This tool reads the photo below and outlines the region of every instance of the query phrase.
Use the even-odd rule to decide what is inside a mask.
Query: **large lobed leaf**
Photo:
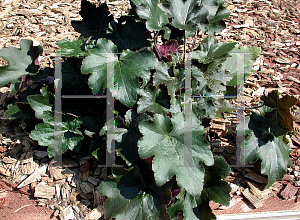
[[[96,94],[102,89],[106,87],[107,83],[107,72],[114,72],[115,81],[115,98],[128,107],[132,107],[136,103],[137,97],[137,91],[140,86],[139,83],[139,77],[143,78],[145,84],[150,78],[150,69],[154,69],[158,62],[153,52],[143,50],[136,52],[126,50],[121,53],[120,58],[117,54],[117,48],[112,42],[105,39],[99,39],[97,42],[97,48],[89,50],[89,54],[83,61],[81,69],[83,74],[87,74],[91,73],[88,83],[94,95]],[[114,69],[107,69],[108,66]]]
[[[0,67],[0,87],[10,82],[13,84],[20,81],[22,76],[32,73],[33,74],[38,71],[39,65],[35,65],[34,61],[35,61],[42,52],[42,46],[33,46],[33,42],[31,40],[23,39],[19,41],[20,49],[15,47],[3,48],[0,51],[0,57],[7,61],[7,65],[3,67]]]
[[[250,116],[246,117],[245,122],[248,123],[247,128],[242,128],[240,124],[237,128],[237,131],[241,134],[245,133],[246,137],[241,147],[240,156],[242,163],[246,164],[253,163],[260,158],[262,162],[261,173],[267,175],[268,175],[268,183],[265,188],[269,187],[277,180],[282,178],[286,173],[287,167],[292,165],[289,155],[291,151],[290,147],[284,142],[284,136],[275,137],[272,133],[269,132],[267,128],[263,126],[265,123],[264,118],[254,113]]]
[[[141,158],[148,158],[154,155],[152,167],[155,176],[156,184],[161,185],[168,181],[175,175],[179,186],[184,188],[191,194],[195,196],[200,194],[203,188],[204,176],[204,167],[200,164],[203,162],[208,165],[213,165],[213,158],[210,146],[206,141],[204,136],[205,130],[195,116],[192,117],[192,127],[191,131],[192,135],[192,146],[186,146],[184,142],[185,128],[185,121],[182,113],[178,113],[171,118],[156,114],[154,116],[153,121],[144,121],[139,124],[139,128],[143,136],[138,142],[139,151],[138,151]],[[187,160],[185,154],[190,154],[192,159],[191,162]],[[189,178],[186,178],[186,173],[189,173]]]
[[[159,219],[170,220],[170,217],[166,211],[166,203],[162,192],[159,187],[151,185],[150,186],[145,183],[138,167],[134,167],[128,171],[120,167],[122,175],[118,176],[113,179],[105,179],[100,185],[99,190],[105,195],[109,198],[104,202],[105,214],[105,218],[108,219],[114,217],[118,220],[130,219],[131,220],[146,220]]]
[[[298,102],[297,98],[287,95],[281,98],[279,98],[279,94],[278,90],[274,90],[266,96],[265,95],[260,98],[264,101],[265,105],[272,108],[276,108],[273,111],[265,113],[265,116],[267,120],[266,123],[270,128],[270,131],[277,137],[285,134],[289,132],[293,131],[293,122],[295,119],[290,112],[290,108]]]
[[[144,22],[136,22],[133,18],[124,16],[118,19],[118,23],[114,22],[115,21],[110,22],[109,27],[107,31],[107,38],[111,40],[117,47],[119,52],[123,52],[122,51],[127,49],[132,50],[138,50],[140,49],[151,45],[149,39],[150,41],[151,36],[149,32],[147,30],[145,26]]]
[[[174,219],[178,214],[182,209],[184,217],[184,220],[197,220],[216,219],[209,205],[209,201],[213,201],[222,205],[229,206],[231,188],[227,182],[221,180],[229,175],[230,169],[225,161],[223,157],[214,157],[214,166],[205,166],[205,179],[203,191],[202,190],[201,195],[195,196],[190,195],[186,190],[181,190],[180,194],[176,197],[176,201],[172,206],[168,208],[168,212]]]
[[[153,31],[157,31],[161,30],[162,27],[169,22],[168,20],[168,16],[165,12],[164,10],[159,3],[160,3],[160,0],[144,1],[146,0],[132,0],[132,1],[135,5],[137,7],[136,11],[140,18],[148,20],[146,22],[146,26],[148,30]]]
[[[167,32],[169,31],[166,26],[170,22],[172,26],[182,30],[186,30],[188,34],[192,34],[197,28],[212,35],[217,32],[221,32],[226,26],[223,19],[228,19],[230,12],[224,6],[223,8],[224,1],[216,0],[205,0],[201,1],[197,0],[160,0],[133,0],[133,2],[136,7],[136,11],[140,18],[146,19],[146,26],[148,30],[153,31],[158,31],[163,29]],[[166,39],[169,38],[167,33]]]
[[[180,0],[174,0],[172,1],[168,1],[170,2],[170,6],[168,10],[170,17],[173,17],[172,24],[174,26],[180,29],[184,29],[190,31],[194,31],[195,27],[194,22],[191,21],[197,16],[197,12],[199,9],[199,1],[197,0],[188,0],[184,1]]]
[[[107,6],[105,3],[100,4],[100,6],[98,7],[90,2],[86,0],[81,0],[81,9],[79,13],[83,19],[81,20],[83,21],[72,21],[71,23],[75,30],[80,33],[85,37],[92,37],[92,39],[97,39],[103,37],[105,37],[105,33],[108,26],[109,22],[113,20],[113,16],[111,15]]]

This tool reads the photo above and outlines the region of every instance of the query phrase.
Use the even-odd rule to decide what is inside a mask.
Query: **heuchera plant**
[[[209,206],[211,200],[222,205],[229,206],[231,188],[223,179],[230,174],[230,169],[222,157],[214,157],[204,128],[201,124],[204,118],[222,117],[222,112],[235,110],[224,96],[250,75],[254,63],[260,52],[259,47],[239,46],[236,42],[226,43],[220,42],[212,36],[225,28],[224,18],[229,18],[229,11],[223,6],[224,0],[132,0],[130,13],[115,20],[104,3],[97,7],[86,0],[82,0],[80,13],[82,21],[72,21],[73,28],[82,35],[74,41],[65,40],[56,44],[61,48],[56,52],[63,57],[62,68],[62,95],[104,95],[108,93],[107,82],[108,71],[114,71],[114,84],[115,114],[114,118],[115,148],[117,159],[124,167],[112,167],[112,174],[100,184],[100,191],[108,197],[104,204],[106,220],[114,217],[118,220],[171,219],[183,212],[184,219],[216,219]],[[58,147],[54,134],[55,117],[54,98],[54,68],[40,68],[37,59],[42,52],[41,46],[34,46],[31,40],[20,40],[20,49],[13,47],[1,49],[0,56],[7,61],[7,65],[0,68],[0,87],[10,82],[13,94],[19,95],[10,104],[2,119],[19,120],[20,125],[42,146],[47,146],[49,158],[59,155],[69,150],[76,152],[78,158],[88,154],[95,156],[101,163],[105,164],[107,129],[105,99],[72,99],[62,99],[62,112],[57,112],[63,120],[59,125],[62,132],[62,146]],[[237,135],[245,135],[244,148],[238,156],[247,164],[261,160],[261,173],[268,175],[269,181],[266,188],[285,175],[287,167],[291,165],[289,158],[290,149],[287,143],[286,135],[293,130],[293,117],[290,113],[290,107],[296,103],[297,99],[287,95],[281,98],[276,90],[261,98],[265,106],[258,109],[260,113],[253,113],[245,118],[246,126],[238,126]],[[189,132],[191,139],[191,145],[185,145],[187,112],[185,110],[185,62],[188,56],[191,58],[192,124]],[[209,35],[187,54],[186,37],[195,36],[200,31]],[[244,53],[244,65],[239,69],[233,52]],[[162,36],[162,44],[158,44],[158,36]],[[179,53],[179,45],[183,45],[184,51]],[[190,158],[186,159],[188,153]]]

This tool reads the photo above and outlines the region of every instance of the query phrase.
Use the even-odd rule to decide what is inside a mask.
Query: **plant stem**
[[[196,28],[196,30],[193,41],[192,46],[192,50],[194,50],[196,39],[198,32],[198,28]]]
[[[185,63],[185,59],[186,47],[186,40],[185,29],[184,31],[184,47],[183,60]]]
[[[158,49],[157,44],[157,40],[159,31],[158,30],[155,34],[154,39],[154,50],[157,55],[160,61],[162,58],[162,56],[159,50]]]

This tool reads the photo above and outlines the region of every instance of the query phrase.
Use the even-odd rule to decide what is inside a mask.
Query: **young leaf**
[[[151,45],[148,39],[152,39],[150,34],[147,30],[145,26],[144,22],[136,22],[133,18],[124,16],[118,19],[118,23],[114,22],[115,21],[110,22],[110,25],[107,31],[107,38],[112,41],[118,47],[118,51],[121,52],[126,49],[133,50],[138,50],[142,48],[147,47]]]
[[[80,33],[85,37],[89,37],[92,36],[92,39],[96,39],[100,38],[105,37],[105,33],[107,28],[110,21],[113,21],[113,17],[110,13],[108,8],[106,4],[102,3],[99,7],[95,7],[97,6],[86,0],[81,0],[81,9],[79,13],[83,19],[81,20],[83,21],[72,21],[71,23],[75,30],[76,31]]]
[[[109,198],[104,202],[105,214],[105,218],[108,219],[114,217],[118,220],[122,220],[126,219],[135,220],[145,219],[146,220],[159,219],[170,220],[170,217],[166,211],[166,204],[163,193],[159,189],[159,187],[155,186],[148,185],[144,183],[143,178],[137,166],[127,172],[124,168],[122,172],[124,174],[113,179],[105,179],[100,185],[99,190],[105,195]]]
[[[56,51],[56,53],[62,55],[60,56],[69,57],[83,57],[87,55],[87,53],[83,51],[81,47],[84,45],[84,41],[78,39],[70,41],[66,39],[63,41],[55,43],[61,48]]]
[[[157,31],[161,30],[163,26],[169,22],[168,17],[164,10],[161,6],[160,4],[160,0],[153,0],[149,1],[139,0],[132,0],[132,1],[135,5],[137,7],[136,11],[140,18],[148,20],[146,22],[146,28],[150,31]]]
[[[7,119],[13,120],[19,118],[21,118],[22,113],[17,104],[14,105],[10,104],[6,107],[8,107],[8,109],[1,118],[2,120]]]
[[[298,102],[297,98],[287,95],[280,99],[279,96],[278,90],[273,90],[272,92],[267,95],[269,96],[262,96],[261,98],[268,107],[274,108],[276,109],[271,112],[269,112],[265,114],[267,121],[266,123],[268,124],[272,133],[277,137],[285,134],[290,131],[293,131],[293,122],[295,119],[290,112],[290,108]]]
[[[199,10],[198,11],[198,16],[196,16],[193,20],[194,22],[198,24],[198,28],[204,32],[208,32],[208,34],[213,36],[216,33],[220,33],[226,26],[225,21],[224,23],[223,19],[228,19],[230,14],[230,12],[227,8],[223,7],[224,1],[222,0],[203,0],[201,5],[201,9]]]
[[[181,82],[175,77],[171,77],[168,72],[169,68],[167,64],[159,62],[159,64],[155,67],[156,71],[153,76],[153,85],[156,86],[157,86],[162,83],[165,84],[168,88],[168,93],[171,98],[171,101],[172,103],[176,103],[175,94],[179,89],[183,87],[184,84]]]
[[[167,41],[162,45],[157,45],[157,47],[159,51],[162,56],[167,58],[171,56],[171,54],[173,54],[177,52],[178,52],[178,46],[179,48],[177,40],[173,39],[169,41]]]
[[[33,42],[30,40],[23,39],[19,41],[20,49],[15,47],[3,48],[0,51],[0,57],[7,61],[7,65],[3,67],[0,67],[0,87],[10,82],[13,84],[20,81],[22,76],[31,73],[37,73],[39,66],[34,64],[34,60],[42,53],[42,46],[33,46]]]
[[[178,113],[171,118],[156,114],[155,113],[153,121],[144,121],[139,124],[139,128],[144,137],[138,141],[139,153],[140,157],[145,159],[154,155],[153,163],[152,167],[154,172],[156,183],[160,186],[168,181],[175,175],[179,186],[184,188],[191,194],[195,196],[200,194],[203,188],[204,174],[204,167],[199,163],[203,162],[208,165],[213,165],[213,160],[212,153],[210,150],[210,146],[206,141],[203,135],[205,131],[203,127],[199,125],[200,123],[194,114],[192,118],[192,146],[186,146],[184,141],[185,129],[185,123],[183,113]],[[186,160],[185,154],[190,154],[192,159],[190,162]],[[184,174],[189,173],[190,177],[187,179],[185,175]]]
[[[290,147],[284,142],[284,136],[275,137],[271,135],[265,127],[265,131],[262,131],[262,125],[264,122],[261,117],[255,117],[256,113],[253,113],[250,118],[248,115],[244,121],[249,124],[246,128],[242,128],[240,124],[238,125],[237,130],[240,134],[246,134],[246,138],[242,144],[243,148],[240,152],[240,156],[242,163],[246,164],[253,163],[260,158],[262,161],[261,173],[267,175],[268,175],[268,185],[264,188],[269,188],[275,181],[282,178],[286,173],[288,166],[292,165],[289,155],[291,151]]]
[[[225,69],[220,62],[214,62],[210,64],[209,64],[205,72],[203,73],[202,74],[201,70],[194,66],[192,66],[192,73],[195,78],[199,83],[200,88],[197,88],[198,92],[202,90],[202,88],[207,91],[207,88],[203,88],[203,87],[207,87],[216,94],[220,94],[220,92],[222,92],[226,91],[226,86],[227,82],[231,80],[232,78],[231,74],[227,71]],[[196,94],[198,95],[197,92],[196,90]],[[199,95],[203,95],[205,94],[201,94]],[[207,92],[210,93],[212,92]]]
[[[81,69],[83,74],[92,73],[88,83],[94,95],[96,94],[102,89],[106,87],[107,79],[107,71],[114,71],[115,79],[115,98],[119,100],[123,104],[131,108],[136,103],[137,97],[137,89],[140,87],[138,77],[142,77],[146,83],[150,78],[150,69],[154,69],[158,62],[153,52],[142,50],[137,52],[129,51],[130,50],[123,51],[119,58],[116,54],[117,52],[117,48],[112,42],[105,39],[99,39],[97,42],[97,48],[88,51],[91,54],[84,59]],[[108,66],[114,67],[114,70],[107,69]]]

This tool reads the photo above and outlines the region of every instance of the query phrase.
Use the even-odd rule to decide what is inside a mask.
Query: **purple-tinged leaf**
[[[180,193],[181,189],[176,183],[172,186],[171,193],[172,191],[172,197],[173,199]]]
[[[53,77],[49,78],[41,79],[35,82],[35,83],[39,83],[48,85],[54,82],[54,78]]]
[[[162,56],[167,58],[168,57],[172,54],[175,54],[173,53],[178,52],[178,44],[177,40],[172,39],[172,40],[166,42],[162,45],[161,46],[157,46],[157,47],[159,51]]]

